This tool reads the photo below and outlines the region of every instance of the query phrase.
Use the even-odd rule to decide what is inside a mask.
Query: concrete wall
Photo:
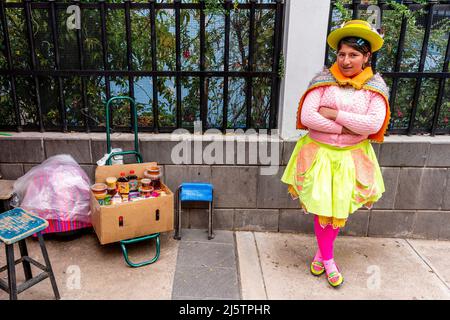
[[[351,217],[343,233],[348,235],[402,237],[450,240],[450,136],[425,137],[389,136],[383,145],[374,144],[382,170],[386,187],[386,192],[381,200],[370,210],[360,210]],[[218,229],[235,230],[247,230],[312,233],[312,215],[305,216],[300,213],[298,202],[290,199],[285,185],[279,181],[295,144],[293,140],[277,140],[276,149],[279,153],[280,168],[277,175],[270,176],[260,175],[260,169],[268,167],[257,163],[251,164],[248,155],[250,149],[267,145],[258,145],[261,139],[246,143],[242,146],[247,155],[245,163],[226,164],[230,157],[225,152],[223,164],[211,165],[202,164],[182,165],[174,164],[171,158],[171,149],[180,142],[174,140],[168,135],[140,134],[140,147],[145,161],[156,161],[163,165],[165,182],[174,191],[181,182],[196,181],[213,182],[215,189],[215,212],[214,227]],[[13,137],[0,137],[0,171],[4,179],[16,179],[47,158],[53,155],[63,153],[71,154],[93,180],[97,161],[106,152],[105,134],[15,133]],[[190,204],[183,211],[183,225],[187,228],[207,228],[207,208],[196,204]],[[116,134],[113,138],[113,146],[132,149],[132,135]],[[230,136],[226,138],[232,141],[238,151],[239,138]],[[205,149],[212,141],[197,141]]]

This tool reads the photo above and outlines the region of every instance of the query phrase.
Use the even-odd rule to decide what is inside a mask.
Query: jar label
[[[129,182],[129,189],[132,190],[138,190],[138,181],[136,180],[132,180],[130,181]]]
[[[124,194],[128,194],[129,192],[129,185],[126,181],[126,183],[120,182],[118,182],[118,185],[119,193]]]

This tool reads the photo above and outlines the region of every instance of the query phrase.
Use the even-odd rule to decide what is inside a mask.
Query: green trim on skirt
[[[372,146],[368,139],[350,147],[338,147],[316,141],[307,134],[298,140],[281,180],[283,182],[291,186],[298,196],[300,201],[300,205],[304,208],[306,212],[326,217],[333,217],[337,219],[347,219],[349,215],[364,206],[369,208],[380,199],[385,190],[384,182],[377,158]]]

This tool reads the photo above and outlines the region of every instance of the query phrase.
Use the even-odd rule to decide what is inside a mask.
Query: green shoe
[[[325,268],[322,262],[318,261],[313,261],[310,266],[310,270],[311,272],[314,276],[318,276],[322,275],[325,271]]]
[[[328,275],[327,278],[328,282],[332,287],[336,288],[342,285],[344,281],[344,279],[341,273],[337,271],[338,272],[333,272]]]

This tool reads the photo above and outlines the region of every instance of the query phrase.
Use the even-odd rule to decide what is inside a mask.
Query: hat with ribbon
[[[336,51],[340,40],[347,37],[357,37],[365,40],[369,42],[371,46],[372,53],[378,51],[383,45],[384,41],[382,36],[373,28],[371,24],[366,21],[362,20],[351,20],[342,24],[341,27],[336,29],[329,34],[327,41],[331,48],[335,49]]]

